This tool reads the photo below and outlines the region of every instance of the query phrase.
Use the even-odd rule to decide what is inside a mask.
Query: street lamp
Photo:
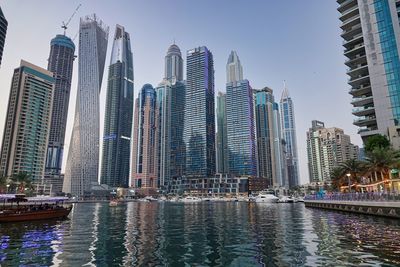
[[[7,189],[7,195],[8,193],[8,189],[9,191],[10,184],[8,184],[6,185]]]
[[[347,173],[346,176],[348,177],[348,181],[349,193],[351,192],[351,188],[350,179],[351,174],[349,173]]]

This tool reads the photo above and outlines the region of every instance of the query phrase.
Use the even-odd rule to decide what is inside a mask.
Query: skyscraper
[[[129,183],[129,176],[130,156],[133,109],[133,100],[134,86],[133,61],[131,49],[129,33],[125,32],[125,28],[117,24],[116,28],[109,69],[107,89],[106,109],[105,116],[103,144],[101,175],[101,183],[115,187],[119,186],[128,187]]]
[[[68,109],[74,58],[75,46],[71,39],[64,35],[56,35],[56,37],[51,40],[50,47],[50,52],[47,69],[53,73],[55,80],[55,85],[52,108],[51,125],[47,150],[45,171],[46,175],[45,183],[53,184],[56,180],[60,180],[56,183],[58,187],[57,191],[61,191],[62,183],[59,176],[61,172],[64,144],[67,119]]]
[[[53,73],[25,61],[21,60],[20,67],[14,70],[11,87],[4,131],[1,153],[0,164],[0,175],[9,177],[15,174],[22,172],[27,173],[34,182],[40,183],[44,175],[47,143],[49,134],[54,83]]]
[[[3,52],[4,47],[5,43],[6,34],[8,25],[8,23],[0,7],[0,64],[1,64]]]
[[[167,80],[171,81],[174,79],[178,81],[183,81],[183,61],[182,57],[181,52],[178,46],[174,43],[169,48],[167,52],[167,54],[165,58],[165,73],[164,78]]]
[[[226,94],[219,91],[217,98],[217,173],[224,174],[228,173],[228,154],[227,133],[227,129],[226,106]]]
[[[238,176],[256,176],[257,169],[256,162],[255,139],[254,124],[253,99],[252,90],[248,80],[243,80],[242,67],[236,52],[232,51],[228,59],[227,68],[226,101],[227,134],[228,156],[228,171],[231,175]]]
[[[312,126],[307,133],[307,145],[308,165],[310,178],[310,182],[323,182],[330,181],[332,170],[344,162],[351,159],[357,159],[358,155],[358,147],[352,144],[348,135],[344,134],[343,130],[335,127],[330,128],[326,128],[323,122],[312,120]]]
[[[285,153],[281,130],[279,108],[277,103],[275,103],[272,89],[266,87],[260,90],[254,90],[254,104],[256,127],[257,158],[258,166],[258,176],[267,179],[269,186],[274,187],[288,186],[286,171],[285,157]]]
[[[108,28],[94,15],[85,17],[80,19],[79,42],[78,88],[74,122],[66,168],[63,188],[63,192],[79,196],[83,195],[91,190],[92,186],[98,184],[99,152],[99,95],[101,87],[107,50]]]
[[[198,177],[202,178],[209,177],[215,174],[216,169],[215,140],[215,116],[214,93],[214,78],[213,55],[205,46],[192,49],[187,52],[187,80],[185,98],[184,127],[184,131],[183,135],[186,148],[186,167],[185,172],[187,177],[191,178]]]
[[[286,156],[287,172],[289,184],[289,187],[292,188],[299,185],[298,155],[297,148],[296,131],[294,111],[294,105],[288,90],[285,85],[285,87],[281,97],[280,104],[280,108],[281,122],[283,133],[283,137],[285,141],[286,147]]]
[[[151,84],[145,84],[140,91],[135,103],[133,145],[132,162],[132,186],[136,188],[138,192],[146,195],[154,193],[159,186],[158,179],[158,160],[157,156],[158,142],[158,117],[156,105],[156,93]]]
[[[338,10],[341,14],[340,20],[342,21],[341,27],[343,31],[341,36],[344,40],[344,54],[347,58],[345,63],[349,68],[347,72],[349,76],[348,84],[352,87],[349,92],[354,98],[351,103],[354,107],[353,114],[357,117],[354,121],[354,125],[359,126],[359,132],[364,141],[369,135],[382,134],[387,136],[395,147],[400,148],[400,74],[400,26],[399,21],[400,13],[400,0],[336,0],[339,5]]]
[[[158,117],[158,147],[157,151],[158,165],[158,179],[161,189],[168,191],[171,186],[171,180],[183,175],[184,167],[185,147],[183,141],[183,127],[185,100],[185,85],[181,79],[183,78],[182,70],[183,62],[180,50],[178,46],[174,44],[169,47],[165,60],[165,76],[162,83],[156,89],[157,101],[156,105]]]

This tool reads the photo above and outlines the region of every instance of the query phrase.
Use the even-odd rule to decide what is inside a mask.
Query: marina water
[[[163,203],[130,202],[116,207],[109,207],[108,203],[77,203],[67,220],[43,221],[6,224],[0,224],[0,266],[6,266],[116,266],[360,266],[400,266],[400,224],[399,220],[305,208],[302,203],[288,204],[272,204],[239,202]]]

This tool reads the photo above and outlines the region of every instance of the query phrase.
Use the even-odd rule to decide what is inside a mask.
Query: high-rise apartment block
[[[217,164],[216,162],[217,169],[217,173],[222,174],[228,174],[228,156],[227,133],[227,129],[226,106],[226,94],[219,91],[217,98],[217,106],[216,110],[217,122],[217,141],[216,156]]]
[[[350,93],[353,97],[351,104],[354,106],[353,113],[356,117],[353,124],[359,127],[359,132],[364,141],[369,136],[377,134],[386,135],[396,147],[400,147],[400,60],[399,56],[400,50],[400,0],[336,0],[339,5],[338,10],[341,14],[340,18],[342,32],[341,36],[344,40],[344,54],[347,59],[345,63],[348,68]]]
[[[51,191],[55,193],[62,191],[62,186],[63,182],[61,174],[62,163],[64,152],[64,147],[67,118],[73,69],[73,65],[75,57],[75,46],[72,40],[68,37],[64,35],[56,35],[56,37],[51,40],[50,47],[50,52],[47,69],[53,73],[55,81],[55,85],[52,108],[51,124],[46,159],[45,174],[44,185],[51,187]]]
[[[286,158],[287,172],[289,187],[292,188],[299,185],[299,176],[298,155],[297,146],[296,131],[295,122],[294,105],[291,97],[290,97],[288,89],[285,87],[281,97],[280,104],[280,109],[281,123],[283,134],[282,132],[285,143],[286,152],[285,154]]]
[[[125,31],[124,27],[117,25],[116,27],[110,63],[108,75],[107,93],[105,115],[101,174],[101,184],[106,184],[113,187],[129,187],[129,173],[131,146],[131,138],[133,118],[133,104],[134,85],[133,62],[129,33]]]
[[[151,84],[145,84],[140,91],[135,103],[133,143],[132,162],[132,185],[139,193],[148,194],[154,194],[159,187],[158,174],[158,137],[158,118],[156,98],[156,92]]]
[[[5,42],[6,35],[8,24],[8,23],[0,7],[0,63],[1,65],[2,58]]]
[[[188,178],[193,178],[200,177],[202,178],[214,176],[216,170],[215,139],[215,116],[214,93],[214,66],[212,53],[204,46],[192,49],[187,52],[187,78],[185,94],[184,127],[183,137],[186,148],[186,164],[185,173]]]
[[[334,168],[339,166],[342,163],[352,159],[357,159],[358,155],[358,147],[352,144],[348,135],[344,134],[343,130],[335,127],[326,128],[323,122],[312,120],[312,126],[307,133],[307,145],[308,165],[310,178],[310,182],[329,182],[331,179],[332,172]]]
[[[228,155],[228,173],[233,176],[251,176],[255,177],[257,173],[254,122],[253,99],[252,89],[248,80],[243,80],[243,74],[242,67],[236,52],[232,51],[228,59],[227,66],[226,103],[227,137]]]
[[[52,72],[46,70],[22,60],[19,68],[15,69],[12,80],[2,144],[0,162],[0,175],[9,177],[21,173],[27,173],[35,183],[40,183],[44,177],[46,154],[51,121],[52,105],[54,86],[55,80]]]
[[[102,81],[106,57],[108,36],[108,27],[94,15],[81,18],[80,23],[79,37],[78,76],[78,87],[74,123],[69,147],[69,151],[63,186],[63,192],[78,196],[81,196],[91,191],[92,187],[98,184],[99,154],[99,147],[100,101],[99,97]]]
[[[280,124],[281,122],[278,104],[274,102],[273,90],[267,87],[260,90],[254,90],[254,104],[256,127],[257,158],[258,172],[259,177],[267,179],[267,184],[271,187],[288,187],[285,154],[285,148]]]

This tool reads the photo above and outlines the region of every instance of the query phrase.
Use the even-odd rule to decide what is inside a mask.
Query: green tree
[[[16,174],[11,177],[12,187],[14,188],[16,192],[21,193],[25,193],[25,189],[31,190],[33,188],[32,184],[31,177],[28,173],[24,172],[19,172],[21,173]]]
[[[390,148],[390,142],[386,136],[377,134],[379,135],[375,135],[368,137],[368,138],[365,143],[364,146],[366,152],[371,152],[376,148],[383,148],[385,149]]]
[[[399,152],[389,148],[377,147],[371,151],[367,153],[366,160],[366,165],[369,171],[374,174],[374,181],[389,179],[389,175],[390,169],[399,165],[400,156]],[[379,173],[379,178],[377,177]]]
[[[340,167],[335,167],[332,171],[330,175],[330,176],[332,183],[333,189],[338,190],[343,183],[343,178],[345,174],[345,173],[342,167],[338,166]]]
[[[0,176],[0,192],[5,192],[7,187],[7,177],[3,176]]]

